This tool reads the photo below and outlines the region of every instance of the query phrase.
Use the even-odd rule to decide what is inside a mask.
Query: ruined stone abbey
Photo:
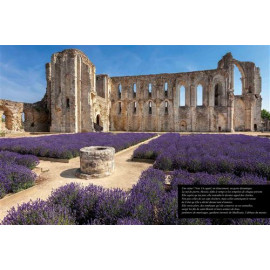
[[[111,77],[105,74],[97,75],[95,66],[82,51],[75,49],[69,49],[52,55],[51,62],[46,64],[46,74],[47,86],[44,98],[40,101],[33,104],[0,100],[0,117],[5,116],[5,121],[0,121],[0,130],[8,132],[19,132],[24,130],[28,132],[61,132],[70,133],[100,131],[169,131],[212,132],[255,131],[261,129],[261,81],[260,70],[253,62],[242,62],[235,59],[229,52],[219,61],[216,69],[190,72],[151,75]],[[242,95],[234,95],[234,69],[236,65],[242,75]]]

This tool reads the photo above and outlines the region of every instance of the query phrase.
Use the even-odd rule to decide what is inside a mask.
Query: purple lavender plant
[[[19,165],[18,165],[14,163],[4,162],[0,160],[0,198],[4,196],[6,194],[12,192],[17,192],[24,189],[28,188],[34,185],[36,177],[36,174],[26,167]]]
[[[124,191],[120,189],[108,189],[110,190],[105,190],[102,195],[99,199],[97,203],[96,210],[96,217],[102,224],[111,225],[115,225],[119,219],[127,217],[130,215],[130,211],[126,204],[127,198],[127,193]]]
[[[175,170],[179,169],[186,170],[190,172],[206,172],[210,174],[227,173],[232,173],[238,176],[242,176],[246,173],[253,174],[261,177],[265,177],[270,181],[270,140],[266,138],[261,138],[252,136],[240,135],[202,135],[179,136],[176,134],[165,134],[145,145],[143,145],[134,151],[134,157],[147,158],[154,158],[156,161],[154,165],[155,169],[168,170]]]
[[[75,218],[72,216],[67,208],[56,207],[50,206],[44,201],[40,200],[32,201],[24,203],[18,207],[17,211],[14,207],[9,210],[8,214],[2,222],[2,225],[71,225],[75,224]]]
[[[158,222],[157,212],[159,211],[163,197],[165,194],[164,183],[165,185],[165,175],[162,171],[153,169],[151,168],[143,172],[137,184],[133,186],[127,201],[128,208],[132,214],[132,217],[139,220],[145,224],[157,224]]]
[[[67,159],[78,156],[80,148],[88,146],[94,146],[98,145],[103,146],[109,146],[113,147],[118,151],[126,148],[146,140],[156,135],[152,133],[121,133],[117,134],[107,133],[79,133],[77,134],[66,134],[46,136],[37,137],[15,138],[4,138],[0,139],[0,150],[7,150],[13,152],[17,152],[23,154],[31,154],[36,156],[58,158],[62,158]]]
[[[0,151],[0,161],[2,161],[10,163],[15,163],[15,164],[24,166],[30,169],[32,169],[35,167],[39,164],[39,161],[37,157],[33,155],[22,155],[17,153],[6,151]]]
[[[54,206],[58,206],[68,208],[73,214],[76,218],[76,224],[90,224],[96,217],[96,210],[98,201],[101,199],[105,192],[105,189],[99,186],[90,185],[86,187],[82,187],[80,184],[71,183],[57,189],[57,190],[53,191],[51,195],[48,199],[48,204]]]

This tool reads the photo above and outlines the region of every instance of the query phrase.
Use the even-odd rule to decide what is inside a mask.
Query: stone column
[[[81,85],[82,77],[81,62],[81,58],[77,56],[75,56],[74,61],[74,68],[71,75],[72,77],[72,85],[74,100],[74,104],[76,104],[74,111],[73,121],[75,122],[74,125],[74,132],[76,132],[76,133],[81,131]],[[72,120],[72,115],[71,118]]]
[[[190,107],[191,105],[191,87],[189,84],[186,88],[185,97],[186,95],[185,99],[186,97],[186,106]]]
[[[208,99],[209,117],[208,115],[209,123],[209,131],[212,132],[216,132],[214,123],[215,119],[214,116],[215,118],[214,95],[213,83],[212,79],[210,79],[207,87],[208,95]]]
[[[131,122],[130,115],[130,107],[131,103],[128,99],[126,105],[126,121],[127,131],[130,131],[130,126]]]
[[[160,115],[160,108],[161,100],[159,99],[157,99],[156,104],[156,131],[160,131],[161,129],[161,124],[160,120],[161,122]]]
[[[144,131],[144,104],[143,100],[139,100],[138,103],[138,110],[139,116],[140,122],[139,120],[140,125],[139,129],[140,131]]]
[[[173,114],[173,131],[178,131],[177,128],[177,126],[179,126],[178,120],[179,118],[179,108],[180,104],[179,102],[180,90],[179,86],[175,86],[174,88],[173,86],[173,91],[174,95],[173,96],[173,100],[172,104],[173,106],[172,110]]]
[[[197,95],[195,87],[193,84],[190,87],[190,108],[191,124],[191,131],[196,131],[196,93]]]
[[[234,132],[234,93],[233,89],[229,89],[228,92],[228,129],[230,132]]]
[[[203,106],[206,106],[204,107],[208,106],[208,102],[209,98],[208,99],[209,95],[209,85],[205,86],[203,86]]]
[[[214,132],[215,131],[214,122],[214,112],[215,114],[214,108],[213,106],[209,106],[208,109],[209,115],[208,120],[209,118],[209,130],[210,132]]]

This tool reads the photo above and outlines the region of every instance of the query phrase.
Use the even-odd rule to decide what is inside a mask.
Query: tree
[[[269,120],[270,122],[270,112],[264,109],[261,111],[261,115],[262,119],[267,120]]]

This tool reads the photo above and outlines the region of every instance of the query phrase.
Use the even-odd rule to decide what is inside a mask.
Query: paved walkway
[[[71,182],[81,183],[83,185],[87,185],[91,183],[102,186],[106,188],[121,188],[125,190],[131,189],[133,185],[137,183],[142,171],[152,166],[151,164],[138,162],[131,162],[130,159],[132,156],[134,150],[141,144],[147,143],[149,141],[156,138],[156,136],[146,141],[119,152],[115,154],[115,172],[111,175],[107,177],[88,180],[79,179],[75,177],[75,170],[80,167],[79,157],[71,159],[69,163],[62,163],[46,161],[41,161],[37,168],[39,171],[43,170],[40,177],[45,178],[34,186],[30,188],[17,193],[5,196],[4,198],[0,200],[0,220],[2,220],[5,216],[10,208],[19,204],[40,198],[41,199],[45,199],[50,195],[52,190]]]

